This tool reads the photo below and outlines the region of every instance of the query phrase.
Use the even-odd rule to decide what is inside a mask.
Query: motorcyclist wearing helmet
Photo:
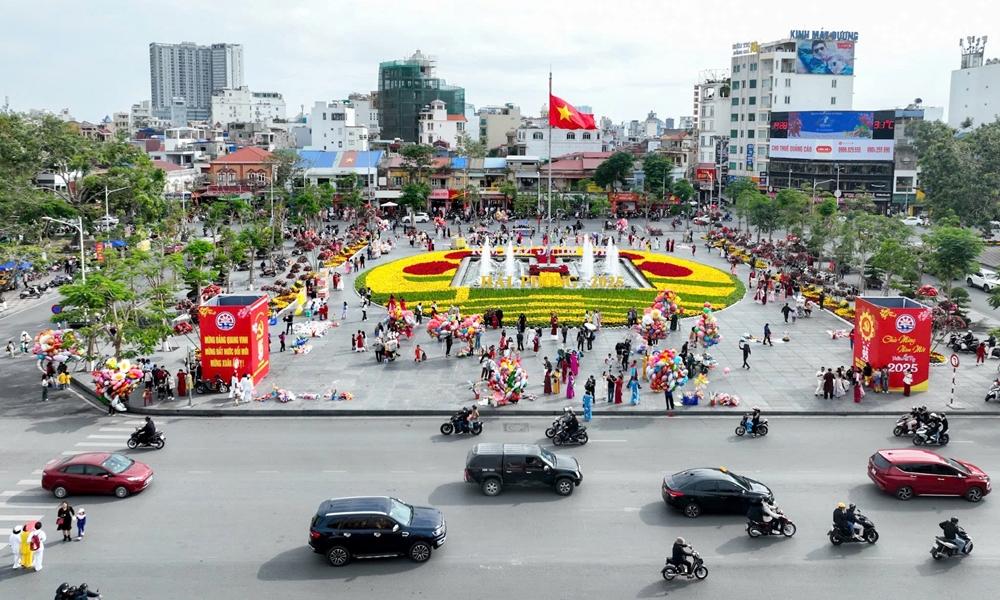
[[[74,600],[85,600],[89,598],[99,598],[102,596],[100,594],[95,592],[89,591],[88,587],[86,583],[82,583],[77,587],[75,597],[74,595]]]
[[[571,437],[576,434],[580,427],[578,419],[571,407],[566,407],[564,417],[564,427],[568,437]]]
[[[930,437],[938,438],[948,430],[948,423],[946,415],[942,413],[931,413],[929,418],[930,432]]]
[[[463,407],[460,411],[453,416],[453,421],[457,432],[461,432],[464,431],[468,423],[468,418],[471,413],[470,409]]]
[[[694,564],[693,557],[694,551],[692,546],[688,545],[682,537],[678,537],[672,547],[672,562],[676,567],[680,568],[687,573],[687,578],[693,578],[694,574],[693,570]]]
[[[847,506],[843,503],[839,503],[837,508],[833,512],[833,523],[843,534],[850,535],[857,540],[861,537],[854,533],[853,526],[848,520],[847,511]]]
[[[149,443],[156,431],[155,426],[150,416],[145,416],[145,423],[140,431],[139,439],[140,443],[145,444]]]
[[[773,504],[767,499],[763,499],[761,507],[763,512],[763,519],[764,523],[770,525],[771,529],[780,532],[784,530],[785,520],[783,514],[777,506]],[[772,526],[772,521],[774,522]]]
[[[857,508],[854,503],[850,503],[847,512],[847,518],[848,522],[852,527],[852,531],[857,539],[863,539],[862,535],[864,531],[864,527],[857,515]]]
[[[943,537],[948,541],[956,545],[959,553],[961,553],[966,545],[966,540],[962,538],[959,534],[958,518],[952,517],[950,520],[940,523],[939,526],[943,531]]]

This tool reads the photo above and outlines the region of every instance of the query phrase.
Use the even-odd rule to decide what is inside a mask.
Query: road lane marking
[[[21,480],[15,485],[40,486],[41,484],[41,478],[37,479],[27,479]]]
[[[73,450],[69,451],[65,451],[61,453],[64,456],[72,456],[87,452],[89,452],[86,450]]]
[[[279,471],[273,470],[260,470],[256,473],[263,474],[275,474],[279,473]]]
[[[21,522],[36,521],[42,519],[42,516],[34,515],[0,515],[0,521],[16,521]]]
[[[32,475],[41,475],[43,474],[43,470],[36,470],[32,472]]]
[[[42,490],[19,490],[17,491],[5,491],[0,494],[0,498],[7,498],[22,495],[27,495],[47,493]]]
[[[125,421],[124,424],[127,425],[144,425],[146,421],[142,420],[131,420],[129,421]]]
[[[343,474],[348,472],[344,470],[343,470],[324,470],[323,473],[332,474]]]
[[[134,432],[134,429],[128,428],[101,427],[98,431],[107,432],[119,432],[130,433]]]
[[[88,435],[86,439],[95,439],[116,440],[120,440],[127,441],[129,438],[129,436],[113,435]]]
[[[79,442],[74,445],[77,447],[103,447],[120,448],[123,444],[119,443],[105,442]]]
[[[589,442],[604,443],[627,443],[628,440],[620,439],[590,439]]]
[[[411,470],[403,470],[399,471],[393,470],[395,471],[390,471],[390,473],[395,474],[411,474],[415,472]]]

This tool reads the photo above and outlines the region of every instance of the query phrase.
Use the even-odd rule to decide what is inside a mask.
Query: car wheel
[[[347,549],[340,546],[333,546],[326,554],[328,561],[333,567],[340,567],[345,565],[349,562],[351,557],[350,553]]]
[[[550,439],[554,437],[555,433],[555,429],[551,427],[545,430],[545,436]]]
[[[118,498],[126,498],[129,494],[129,490],[124,486],[118,486],[113,489],[114,495]]]
[[[982,286],[982,290],[987,293],[990,291],[990,286],[986,284],[985,284]]]
[[[968,286],[973,286],[973,282],[970,276],[966,281]]]
[[[574,487],[574,483],[568,478],[561,478],[556,481],[555,486],[555,490],[559,495],[564,496],[568,496],[572,494]]]
[[[865,535],[865,539],[869,544],[873,544],[877,542],[879,538],[879,535],[876,529],[871,529]]]
[[[500,481],[494,478],[490,478],[482,482],[481,489],[486,496],[497,496],[501,491],[502,487]]]
[[[153,443],[154,447],[158,450],[162,449],[165,445],[165,440],[161,438],[159,438]]]
[[[479,435],[483,432],[483,427],[482,423],[474,423],[472,426],[471,431],[473,435]]]
[[[741,426],[740,426],[736,428],[735,432],[737,436],[743,436],[746,432],[746,431],[745,427]]]
[[[967,490],[964,496],[967,500],[974,503],[978,502],[982,499],[983,495],[983,490],[978,487],[972,487]]]
[[[700,506],[696,503],[692,502],[685,505],[683,511],[686,517],[692,518],[696,518],[700,515],[701,511]]]
[[[408,555],[411,561],[418,563],[426,562],[431,556],[432,550],[429,544],[421,541],[422,542],[417,542],[412,545],[409,550]]]
[[[443,423],[440,428],[440,432],[444,435],[451,435],[454,430],[453,424],[449,423]]]
[[[697,579],[701,580],[706,578],[708,574],[708,568],[702,565],[695,569],[694,573]]]
[[[904,428],[901,426],[896,426],[893,430],[893,435],[897,437],[902,436],[904,432]]]
[[[895,495],[897,499],[905,501],[911,499],[914,495],[912,488],[908,486],[901,486],[896,490]]]
[[[133,449],[133,450],[137,448],[138,444],[137,440],[133,437],[134,438],[130,438],[127,442],[127,446],[129,449]]]
[[[68,495],[68,491],[65,487],[61,486],[55,486],[52,491],[54,496],[58,499],[64,498]]]

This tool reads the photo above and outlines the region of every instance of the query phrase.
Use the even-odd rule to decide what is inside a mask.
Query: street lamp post
[[[82,224],[82,217],[78,217],[77,222],[68,221],[56,218],[46,217],[42,218],[46,220],[55,222],[78,229],[80,241],[81,275],[82,283],[86,284],[85,250],[84,243],[84,232]]]
[[[131,186],[127,186],[113,190],[109,190],[107,184],[105,186],[105,214],[106,220],[110,217],[109,210],[109,194],[115,192],[120,191],[131,188]]]

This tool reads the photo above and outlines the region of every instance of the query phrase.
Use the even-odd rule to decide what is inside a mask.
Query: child
[[[352,351],[356,351],[357,349],[357,338],[356,334],[352,333],[351,340],[352,338]]]
[[[415,349],[414,351],[415,355],[415,362],[422,362],[424,354],[419,344],[418,344]]]
[[[279,352],[284,352],[286,349],[286,337],[285,332],[282,331],[279,335],[278,338],[279,336],[280,347]]]
[[[84,509],[80,508],[77,512],[77,522],[78,536],[75,541],[81,541],[85,534],[86,518],[86,514]]]

